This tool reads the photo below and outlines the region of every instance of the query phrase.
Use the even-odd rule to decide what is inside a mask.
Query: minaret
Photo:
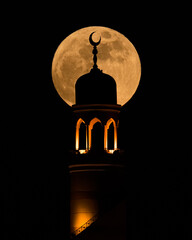
[[[73,112],[73,117],[75,133],[75,149],[69,162],[70,182],[70,227],[71,237],[75,239],[82,239],[85,234],[87,239],[112,239],[116,236],[114,239],[126,239],[123,226],[125,226],[125,218],[122,219],[122,211],[126,211],[126,206],[121,204],[124,195],[125,181],[125,168],[120,156],[118,145],[118,135],[119,115],[121,106],[117,104],[116,82],[111,76],[102,72],[97,65],[97,47],[101,41],[101,37],[98,42],[94,42],[92,38],[93,32],[89,38],[90,43],[93,47],[93,60],[94,64],[90,72],[82,76],[77,80],[75,88],[76,92],[76,104],[72,106]],[[118,211],[118,205],[121,210]]]

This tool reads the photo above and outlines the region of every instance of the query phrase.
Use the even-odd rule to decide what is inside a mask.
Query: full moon
[[[97,64],[98,68],[115,79],[117,86],[117,104],[123,105],[129,101],[134,94],[139,84],[141,73],[141,65],[138,53],[132,43],[122,34],[110,28],[97,26],[92,26],[77,30],[64,39],[58,47],[55,53],[52,64],[52,77],[54,85],[61,98],[71,107],[75,102],[75,83],[79,77],[89,72],[93,66],[93,56],[92,52],[93,48],[89,41],[89,37],[92,32],[96,32],[93,35],[93,40],[97,41],[101,38],[101,42],[97,47],[98,52],[97,57]]]

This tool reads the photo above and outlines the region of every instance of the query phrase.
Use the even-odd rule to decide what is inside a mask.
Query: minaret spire
[[[93,63],[94,61],[93,69],[98,69],[97,62],[97,53],[98,53],[97,49],[97,45],[99,45],[101,41],[101,36],[98,42],[94,42],[92,38],[92,35],[96,32],[92,32],[89,37],[90,44],[93,46],[93,52],[92,50],[93,56]]]

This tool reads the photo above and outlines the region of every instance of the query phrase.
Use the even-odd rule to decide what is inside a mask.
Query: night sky
[[[191,239],[192,211],[191,158],[191,127],[189,110],[190,105],[187,82],[189,78],[183,64],[185,58],[183,54],[186,50],[185,33],[176,13],[170,9],[158,6],[146,6],[138,11],[138,7],[127,8],[115,6],[111,8],[97,7],[92,6],[81,11],[78,6],[63,7],[59,6],[52,7],[48,10],[39,6],[28,6],[24,12],[16,11],[10,15],[12,20],[9,24],[6,43],[9,51],[5,59],[5,77],[6,87],[0,91],[6,96],[2,102],[5,110],[3,117],[3,145],[2,192],[4,196],[4,219],[5,239],[65,239],[68,227],[68,186],[67,163],[68,151],[73,148],[74,137],[72,133],[72,115],[71,110],[58,95],[53,85],[51,75],[51,66],[54,53],[61,41],[71,33],[83,27],[94,25],[109,27],[125,35],[134,45],[140,57],[142,70],[140,84],[133,98],[121,109],[119,130],[120,146],[124,150],[128,164],[127,183],[128,204],[127,209],[127,235],[129,240],[146,239]]]

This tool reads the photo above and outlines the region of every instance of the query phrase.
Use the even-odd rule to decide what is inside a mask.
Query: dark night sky
[[[78,7],[74,11],[72,6],[65,8],[59,6],[47,10],[33,7],[31,11],[16,12],[12,15],[7,43],[12,62],[6,57],[6,88],[7,92],[3,102],[5,109],[4,119],[5,140],[3,145],[4,155],[3,181],[4,205],[5,239],[63,239],[66,234],[68,213],[67,192],[68,181],[66,167],[67,151],[72,148],[73,141],[71,120],[72,116],[70,110],[60,98],[54,88],[51,77],[51,66],[54,53],[61,41],[71,33],[80,28],[93,25],[110,27],[124,34],[135,45],[141,60],[142,72],[140,85],[134,97],[123,107],[120,117],[120,145],[125,150],[129,167],[128,172],[129,183],[127,188],[129,197],[128,212],[128,239],[191,239],[192,191],[190,162],[191,158],[190,148],[191,144],[189,104],[189,96],[186,89],[188,78],[183,62],[185,58],[184,53],[187,48],[185,30],[176,13],[167,7],[159,6],[141,8],[131,7],[127,10],[117,6],[110,8],[91,7],[81,12]],[[60,7],[62,13],[56,13]]]

